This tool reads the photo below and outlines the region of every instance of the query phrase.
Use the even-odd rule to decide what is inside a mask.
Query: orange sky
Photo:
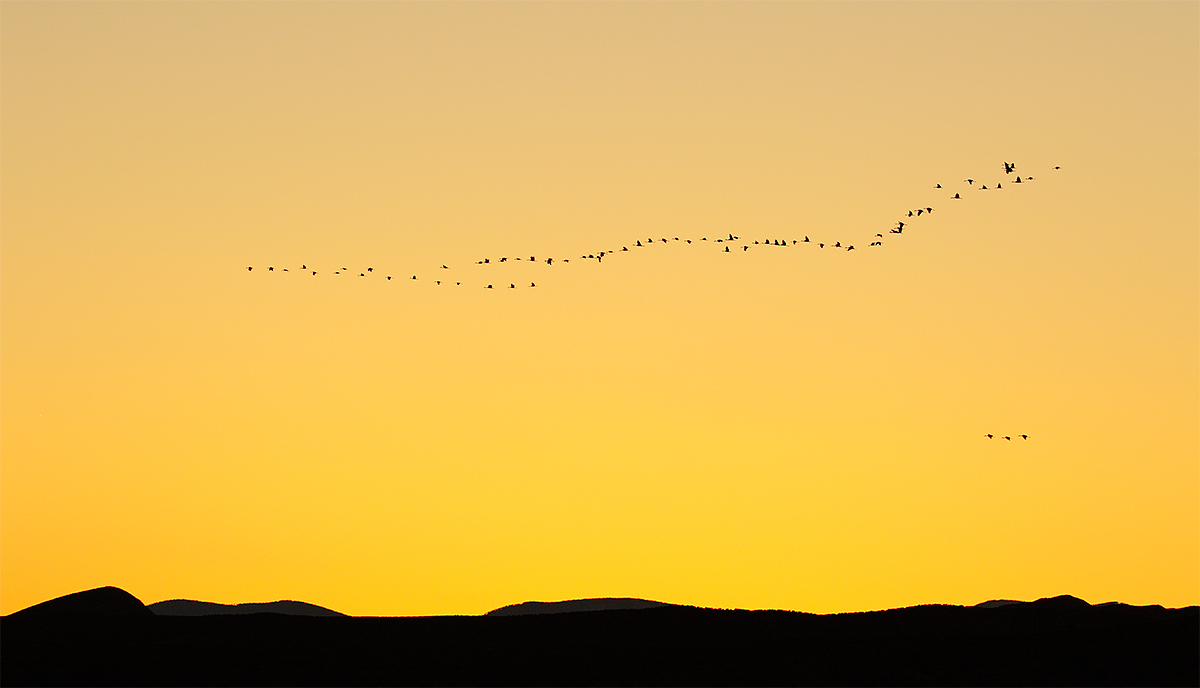
[[[473,614],[522,601],[623,595],[703,606],[838,611],[1072,594],[1088,600],[1181,606],[1200,603],[1200,11],[1196,3],[484,3],[4,2],[0,23],[0,613],[102,584],[121,586],[147,603],[177,597],[230,603],[296,598],[356,615]],[[805,237],[856,244],[853,253],[805,245],[737,250],[748,241]],[[654,237],[656,243],[597,262],[577,258]],[[520,255],[559,258],[553,266],[495,259]],[[1036,180],[1015,187],[1001,162]],[[713,238],[741,236],[728,256]],[[906,211],[926,205],[937,211],[909,222]]]

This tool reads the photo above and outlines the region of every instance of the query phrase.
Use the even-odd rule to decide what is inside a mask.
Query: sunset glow
[[[1200,604],[1200,5],[1189,3],[23,2],[3,1],[0,19],[0,614],[77,590],[116,585],[147,603],[179,597],[225,603],[297,599],[355,615],[478,614],[514,602],[614,596],[705,606],[835,612],[1071,594],[1093,603]]]

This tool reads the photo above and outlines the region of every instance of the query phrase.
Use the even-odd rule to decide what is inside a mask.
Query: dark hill
[[[80,614],[114,616],[149,616],[154,615],[143,603],[131,594],[117,587],[108,586],[70,594],[40,603],[11,614],[10,617],[23,617],[49,615]]]
[[[795,612],[705,609],[675,605],[569,613],[447,617],[320,617],[271,614],[184,616],[18,613],[0,619],[0,646],[4,685],[93,686],[249,685],[370,686],[788,685],[841,686],[1200,686],[1200,609],[1115,604],[1094,606],[1072,598],[1048,598],[1042,601],[990,607],[927,605],[873,612],[819,615]]]
[[[591,598],[554,602],[544,602],[532,601],[506,606],[487,612],[484,616],[512,616],[612,610],[630,610],[672,606],[659,602],[634,598]]]
[[[1024,602],[1016,600],[998,599],[983,602],[973,606],[980,608],[991,608],[1010,605],[1013,604],[1023,604]]]
[[[154,614],[161,616],[197,616],[220,615],[241,615],[263,613],[271,613],[300,616],[346,616],[345,614],[323,607],[303,602],[288,600],[260,603],[223,604],[191,600],[178,599],[158,602],[148,606]]]

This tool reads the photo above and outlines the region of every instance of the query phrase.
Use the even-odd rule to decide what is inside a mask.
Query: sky
[[[228,603],[297,599],[356,615],[478,614],[519,601],[625,596],[710,607],[838,612],[1061,595],[1173,607],[1200,604],[1200,4],[1147,2],[5,2],[0,3],[0,614],[91,587],[117,585],[147,603],[178,597]]]

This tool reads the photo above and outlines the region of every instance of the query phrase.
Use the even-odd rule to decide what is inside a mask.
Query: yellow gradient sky
[[[1196,2],[894,3],[4,2],[0,23],[0,613],[87,588],[116,584],[145,601],[189,598],[228,603],[296,598],[357,615],[473,614],[523,601],[625,595],[706,606],[833,612],[1056,595],[1171,606],[1200,603],[1200,9]],[[856,244],[856,251],[749,243],[805,237]],[[651,239],[656,243],[597,261],[578,257]],[[893,235],[909,208],[936,208]],[[730,255],[714,238],[739,235]]]

